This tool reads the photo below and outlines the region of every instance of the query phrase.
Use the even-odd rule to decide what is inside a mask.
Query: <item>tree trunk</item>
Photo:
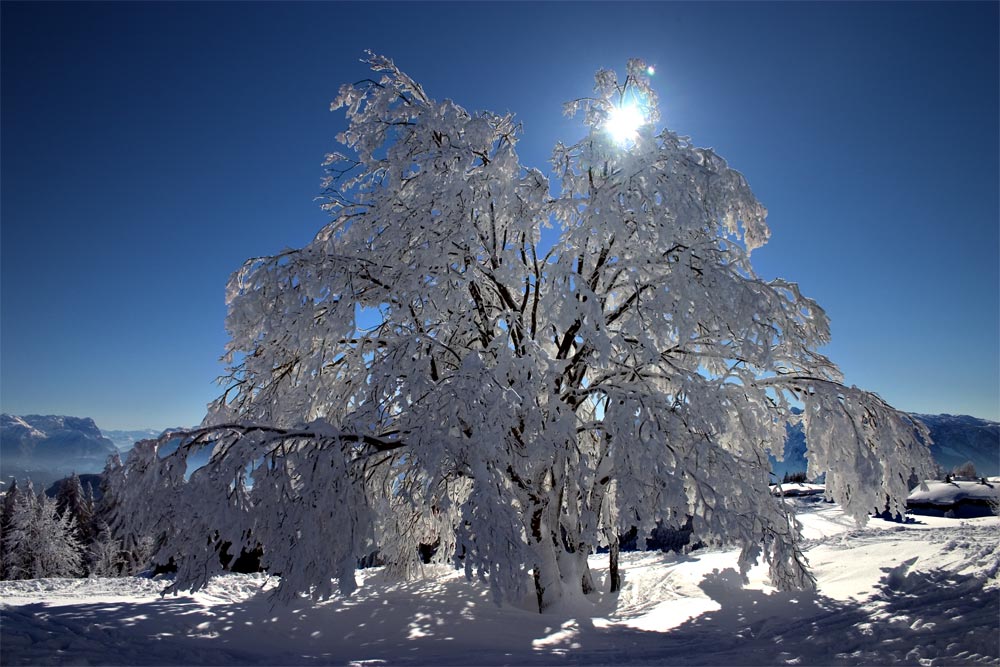
[[[621,587],[621,581],[619,569],[619,539],[616,533],[610,542],[609,555],[609,568],[610,590],[613,593],[619,591]]]
[[[545,590],[541,583],[541,576],[539,568],[535,566],[533,574],[537,603],[539,613],[543,613],[545,606]]]
[[[589,566],[588,557],[590,549],[585,544],[580,544],[574,549],[567,549],[557,554],[557,562],[559,566],[561,578],[565,585],[576,588],[586,595],[596,590]]]
[[[587,559],[585,554],[582,561],[583,573],[581,579],[582,592],[586,595],[595,591],[595,589],[592,576]]]
[[[544,504],[539,504],[534,507],[530,524],[532,541],[535,553],[535,564],[533,570],[533,574],[536,596],[540,614],[562,597],[562,584],[558,559],[556,537],[550,528],[551,522],[547,521],[548,507]]]

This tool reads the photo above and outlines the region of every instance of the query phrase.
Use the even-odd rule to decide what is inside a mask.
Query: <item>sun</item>
[[[638,128],[645,123],[645,118],[639,107],[633,104],[617,106],[612,109],[605,124],[605,128],[617,144],[622,145],[634,141],[637,135]]]

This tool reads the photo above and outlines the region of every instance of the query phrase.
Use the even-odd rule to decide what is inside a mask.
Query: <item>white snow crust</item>
[[[704,665],[881,665],[1000,664],[998,617],[1000,610],[1000,550],[996,516],[962,521],[927,516],[902,524],[873,519],[861,530],[835,505],[807,498],[785,500],[795,506],[803,526],[803,545],[817,579],[816,593],[782,593],[768,585],[766,565],[752,568],[743,586],[737,573],[738,550],[697,550],[688,554],[623,553],[624,586],[620,594],[564,599],[549,613],[538,615],[529,599],[518,605],[497,606],[491,602],[488,588],[444,566],[426,566],[423,577],[406,583],[393,580],[381,569],[361,570],[356,594],[317,603],[302,598],[286,606],[268,597],[276,582],[263,575],[224,575],[196,594],[159,596],[167,581],[147,579],[58,579],[0,582],[0,661],[3,665],[322,664],[375,665],[623,664]],[[594,555],[590,562],[602,591],[607,574],[606,555]]]

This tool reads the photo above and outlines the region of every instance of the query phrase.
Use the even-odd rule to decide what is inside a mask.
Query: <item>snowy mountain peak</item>
[[[103,436],[93,419],[58,415],[29,415],[21,416],[2,414],[0,418],[0,477],[30,477],[38,484],[47,484],[72,472],[85,473],[102,471],[109,455],[117,453],[117,449],[111,441]]]
[[[5,431],[9,428],[24,428],[29,429],[34,437],[45,437],[59,431],[76,431],[91,437],[102,438],[101,432],[92,418],[54,415],[31,415],[21,416],[2,414],[0,418],[0,427]]]
[[[16,433],[22,437],[45,437],[44,433],[34,427],[22,418],[16,415],[0,414],[0,428],[5,432]]]

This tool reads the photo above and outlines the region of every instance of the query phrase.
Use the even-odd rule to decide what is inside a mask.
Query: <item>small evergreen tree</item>
[[[77,576],[81,572],[82,558],[82,547],[76,535],[76,521],[69,512],[58,514],[56,501],[40,494],[36,497],[29,482],[27,491],[18,495],[8,529],[2,538],[8,558],[6,575],[11,579],[35,579],[47,577]]]
[[[155,552],[156,542],[152,537],[140,535],[129,535],[126,539],[126,575],[131,576],[138,575],[151,566],[151,562]]]
[[[16,478],[12,478],[11,484],[4,494],[2,505],[0,505],[0,525],[5,526],[13,512],[14,503],[20,491],[18,487]]]
[[[97,532],[97,521],[96,512],[97,506],[94,494],[94,490],[92,484],[87,484],[84,488],[84,510],[87,522],[86,533],[87,538],[85,544],[92,544],[96,538]]]
[[[92,577],[119,577],[125,573],[128,564],[126,555],[122,547],[122,542],[112,536],[110,528],[106,524],[102,524],[97,527],[97,535],[89,550],[88,557],[88,574]]]
[[[15,504],[20,493],[16,479],[12,479],[11,485],[4,494],[3,501],[0,505],[0,579],[7,579],[8,560],[8,551],[4,537],[8,533],[10,521],[14,513]]]

